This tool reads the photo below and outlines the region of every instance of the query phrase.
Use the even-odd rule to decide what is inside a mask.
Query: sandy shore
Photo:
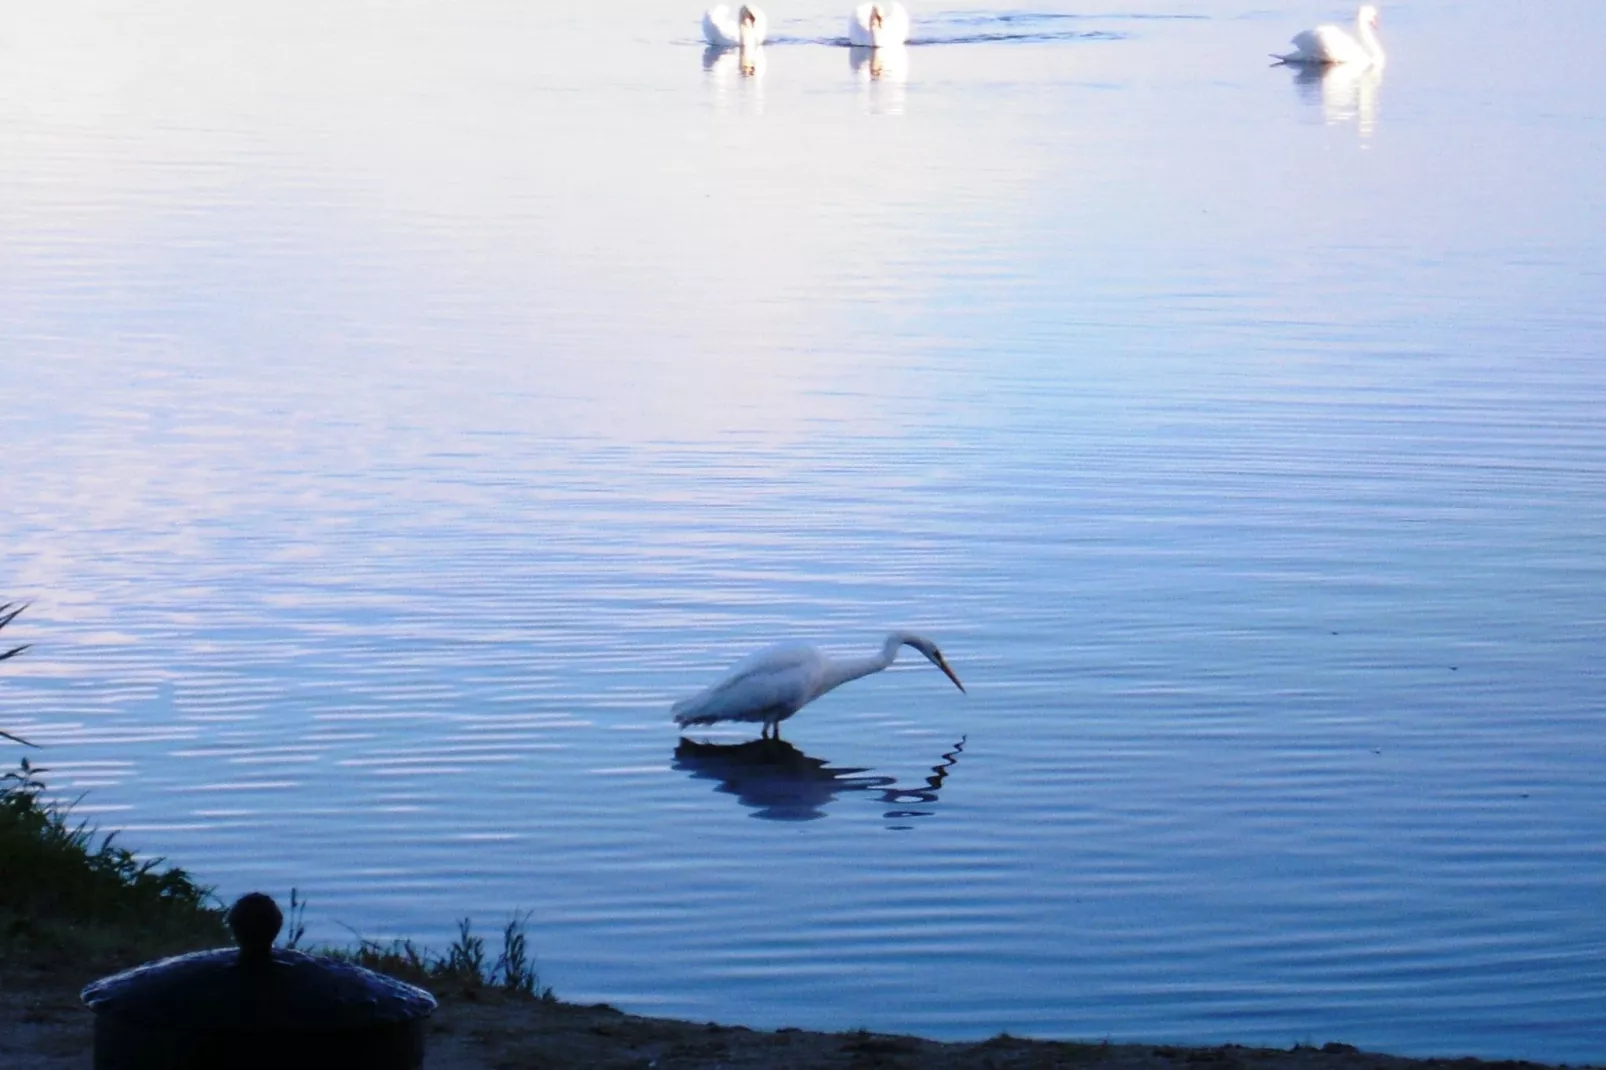
[[[474,996],[447,998],[429,1022],[428,1070],[519,1070],[523,1068],[639,1068],[643,1070],[761,1070],[765,1068],[816,1068],[828,1070],[1016,1070],[1066,1067],[1135,1070],[1423,1070],[1434,1067],[1495,1068],[1537,1067],[1530,1063],[1497,1063],[1466,1059],[1410,1059],[1363,1052],[1342,1044],[1275,1050],[1229,1046],[1205,1048],[1040,1041],[1001,1037],[978,1043],[939,1043],[918,1038],[858,1032],[835,1034],[798,1030],[758,1031],[739,1027],[639,1017],[604,1006],[580,1006],[515,997],[488,988]],[[0,978],[0,1065],[11,1070],[90,1070],[92,1056],[93,1016],[79,1003],[77,992],[92,976],[79,977],[70,969],[31,972],[10,971]]]

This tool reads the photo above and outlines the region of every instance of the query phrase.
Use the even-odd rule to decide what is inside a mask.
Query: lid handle
[[[267,959],[270,955],[273,942],[282,927],[283,915],[273,899],[264,893],[254,892],[240,897],[229,910],[225,919],[233,934],[242,959]]]

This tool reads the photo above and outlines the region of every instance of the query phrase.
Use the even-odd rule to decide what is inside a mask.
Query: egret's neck
[[[902,642],[901,637],[895,635],[888,638],[882,650],[876,655],[832,661],[827,668],[821,694],[847,682],[884,670],[894,662]]]

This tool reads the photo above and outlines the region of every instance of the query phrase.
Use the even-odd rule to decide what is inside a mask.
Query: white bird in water
[[[733,18],[729,6],[721,4],[710,8],[704,15],[702,25],[704,36],[710,45],[719,48],[740,48],[745,51],[763,44],[767,35],[767,20],[763,12],[755,5],[742,4]]]
[[[908,12],[903,5],[895,0],[875,0],[857,6],[850,17],[848,39],[851,46],[882,47],[904,45],[907,41],[910,23]]]
[[[890,633],[879,654],[857,659],[830,659],[812,646],[798,643],[783,643],[755,653],[736,665],[725,679],[697,695],[676,703],[672,709],[675,722],[682,727],[730,721],[764,724],[761,736],[779,738],[779,724],[810,702],[844,683],[884,670],[893,664],[901,646],[912,646],[945,673],[962,692],[964,687],[935,644],[928,638],[905,632]]]
[[[1355,36],[1336,25],[1326,24],[1301,32],[1291,39],[1296,51],[1272,57],[1284,65],[1323,65],[1349,63],[1382,67],[1386,57],[1377,33],[1380,16],[1377,7],[1368,3],[1359,9]]]

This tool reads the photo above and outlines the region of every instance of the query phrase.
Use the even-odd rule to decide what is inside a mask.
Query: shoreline
[[[1551,1064],[1454,1056],[1423,1058],[1365,1052],[1343,1042],[1276,1050],[1235,1045],[1200,1046],[1036,1040],[1003,1034],[984,1041],[946,1042],[859,1030],[833,1033],[787,1028],[770,1030],[633,1015],[604,1004],[584,1006],[487,987],[439,994],[440,1006],[427,1022],[426,1070],[510,1070],[514,1068],[636,1068],[658,1070],[816,1070],[1019,1070],[1073,1067],[1089,1070],[1520,1070],[1545,1070]],[[94,1017],[77,998],[82,986],[107,971],[59,961],[5,969],[0,975],[0,1065],[19,1070],[86,1070],[92,1063]],[[1600,1064],[1573,1064],[1572,1070],[1587,1070]]]

